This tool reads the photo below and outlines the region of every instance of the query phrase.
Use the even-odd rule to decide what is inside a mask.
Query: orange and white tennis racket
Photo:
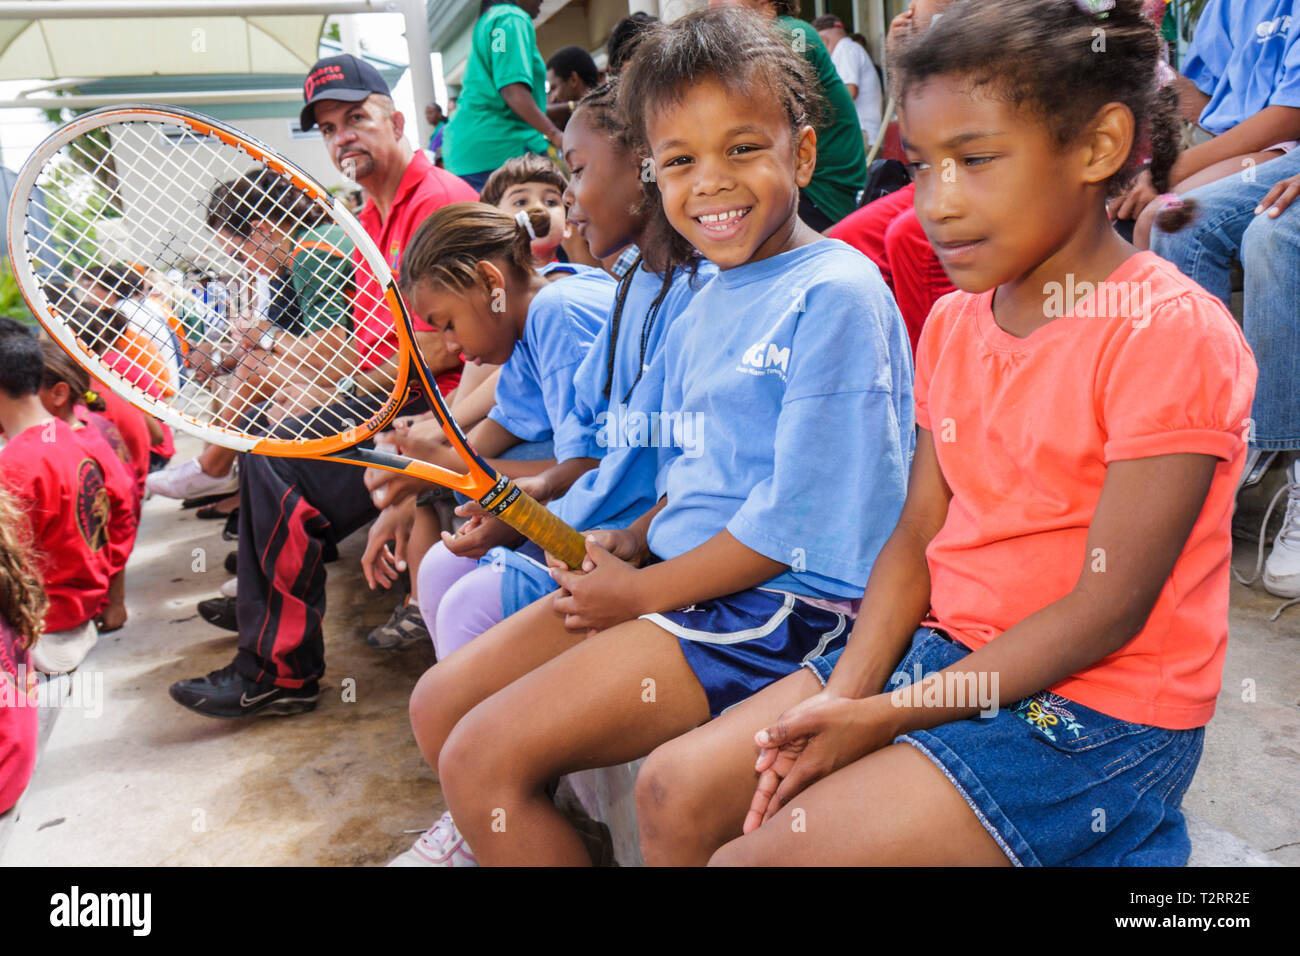
[[[246,134],[217,121],[172,106],[115,106],[83,114],[58,129],[37,148],[18,175],[8,214],[9,254],[24,298],[49,334],[73,359],[131,403],[174,427],[226,448],[273,456],[315,458],[404,473],[459,491],[576,569],[586,552],[581,536],[494,469],[471,448],[447,409],[416,345],[412,323],[387,261],[353,215],[310,176]],[[422,393],[466,468],[464,475],[426,462],[357,446],[387,427],[406,402]],[[174,281],[177,273],[230,276],[236,306],[222,313],[197,289]],[[208,356],[202,370],[173,373],[183,362],[178,325],[191,357]]]

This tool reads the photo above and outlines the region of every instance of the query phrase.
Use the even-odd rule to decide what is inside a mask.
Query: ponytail
[[[549,213],[534,209],[513,215],[481,202],[459,202],[439,208],[424,221],[412,237],[403,254],[399,285],[408,291],[421,282],[458,290],[470,288],[478,282],[477,263],[491,260],[502,265],[521,279],[533,273],[531,241],[549,234],[552,222]]]
[[[1155,219],[1155,224],[1162,232],[1175,233],[1188,225],[1195,217],[1198,206],[1196,201],[1170,192],[1169,174],[1181,151],[1181,143],[1177,91],[1173,84],[1167,84],[1157,92],[1150,120],[1151,163],[1149,169],[1154,188],[1161,194],[1159,198],[1162,207]]]
[[[70,392],[70,400],[73,405],[84,404],[95,411],[104,411],[104,405],[97,391],[92,390],[89,374],[69,357],[64,351],[51,340],[45,339],[40,343],[44,361],[44,370],[42,380],[42,388],[51,388],[60,383],[66,384]]]

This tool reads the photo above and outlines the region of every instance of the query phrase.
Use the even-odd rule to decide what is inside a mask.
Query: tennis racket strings
[[[382,361],[396,351],[393,316],[381,284],[334,219],[342,213],[255,154],[179,121],[129,119],[93,129],[67,141],[45,160],[28,201],[27,222],[48,223],[47,229],[28,228],[19,249],[27,258],[49,311],[68,326],[87,366],[170,408],[184,420],[241,444],[275,432],[277,439],[302,442],[334,436],[381,413],[393,392],[395,378]],[[192,279],[200,274],[219,279],[204,286]],[[340,419],[338,404],[347,403],[348,414]]]

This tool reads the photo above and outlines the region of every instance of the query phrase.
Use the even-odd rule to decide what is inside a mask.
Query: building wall
[[[298,132],[298,121],[296,116],[292,119],[282,117],[241,119],[235,125],[297,164],[329,189],[348,183],[336,169],[327,154],[319,131],[314,129],[309,133]]]
[[[574,0],[537,29],[538,45],[543,57],[547,58],[562,47],[570,45],[578,45],[589,51],[596,51],[603,47],[613,26],[629,14],[629,3],[625,0],[588,0],[581,2]]]

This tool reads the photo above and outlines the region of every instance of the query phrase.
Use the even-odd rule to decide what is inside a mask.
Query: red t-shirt
[[[173,433],[169,426],[165,423],[160,421],[158,424],[161,430],[162,436],[158,443],[150,447],[151,454],[156,454],[165,460],[169,460],[175,455],[175,449]]]
[[[27,649],[19,646],[19,635],[4,618],[0,615],[0,813],[4,813],[14,805],[25,789],[33,772],[36,758],[38,730],[38,711],[34,694],[35,676]]]
[[[110,505],[107,554],[111,575],[115,576],[125,568],[135,542],[139,521],[140,499],[136,489],[135,477],[129,463],[121,458],[112,441],[105,436],[96,425],[88,420],[92,417],[100,418],[103,425],[116,437],[118,446],[125,450],[120,436],[110,423],[81,406],[75,406],[81,425],[74,433],[84,449],[102,468]]]
[[[401,255],[412,235],[429,215],[443,206],[456,202],[478,200],[478,193],[461,179],[429,162],[423,152],[416,151],[401,180],[387,219],[382,221],[373,200],[367,201],[358,218],[367,233],[377,245],[395,276],[400,275]],[[359,365],[362,370],[372,369],[397,352],[397,332],[385,314],[363,308],[357,317],[356,334],[361,355]],[[358,302],[372,303],[383,298],[380,287],[368,270],[360,266],[360,252],[354,252],[354,259],[358,264]],[[438,375],[439,389],[446,394],[459,382],[460,369]],[[413,316],[414,327],[420,331],[430,331],[430,326]]]
[[[174,389],[161,383],[156,372],[146,367],[127,353],[111,348],[105,351],[101,358],[105,365],[131,384],[156,399],[168,398],[174,393]],[[167,425],[160,422],[162,437],[158,443],[150,447],[150,452],[158,455],[165,459],[170,459],[175,453],[173,437],[170,429]]]
[[[78,627],[107,607],[110,576],[108,552],[109,497],[102,468],[85,452],[75,432],[64,422],[52,419],[13,436],[0,452],[0,482],[16,497],[22,500],[24,513],[29,516],[33,540],[42,555],[39,568],[49,600],[45,630],[52,632]]]
[[[953,293],[938,301],[924,327],[916,360],[916,424],[932,432],[940,468],[953,493],[944,525],[926,549],[931,585],[931,623],[974,650],[1072,590],[1085,567],[1088,533],[1110,462],[1181,453],[1202,454],[1218,459],[1207,500],[1141,632],[1122,648],[1049,689],[1117,719],[1176,729],[1202,727],[1214,713],[1228,634],[1232,510],[1246,452],[1245,435],[1256,383],[1256,363],[1241,331],[1221,302],[1150,251],[1129,257],[1103,284],[1105,296],[1074,290],[1046,300],[1059,316],[1021,339],[999,328],[991,310],[992,294]]]
[[[144,413],[111,391],[106,384],[94,382],[94,388],[106,406],[102,415],[90,414],[90,421],[104,432],[100,422],[111,423],[124,445],[138,488],[139,495],[143,496],[150,463],[149,453],[151,441]],[[113,443],[112,437],[105,433],[106,439]],[[83,406],[77,406],[79,417]]]

